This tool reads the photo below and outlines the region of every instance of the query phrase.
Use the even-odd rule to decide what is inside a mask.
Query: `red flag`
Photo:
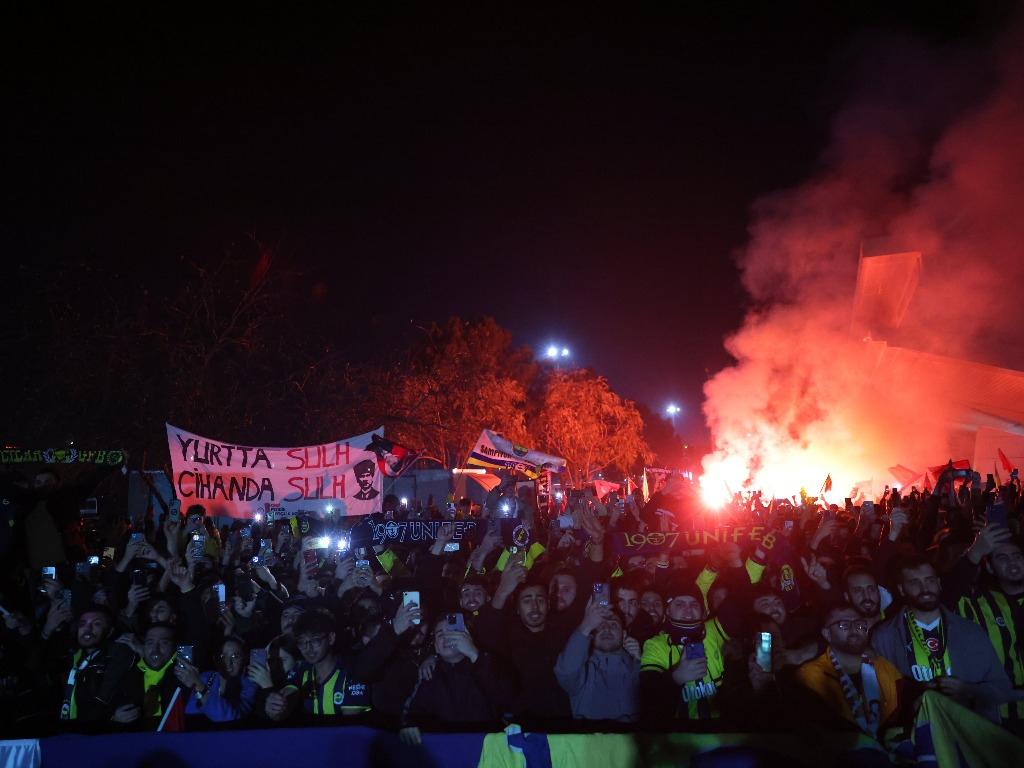
[[[600,480],[594,480],[595,494],[598,499],[601,499],[612,491],[618,491],[621,486],[620,484],[608,481]]]
[[[893,476],[901,488],[909,488],[919,481],[922,477],[922,473],[915,471],[904,466],[898,464],[887,469]]]
[[[156,731],[173,732],[185,732],[185,697],[181,696],[181,688],[176,688],[160,722]]]
[[[1008,472],[1012,473],[1015,469],[1014,465],[1008,458],[1001,449],[997,449],[1000,460],[1004,469]]]
[[[824,481],[823,488],[824,492],[828,492],[832,490],[833,482],[830,473],[826,477],[825,483]]]
[[[374,433],[371,439],[371,444],[366,446],[364,450],[371,451],[377,455],[377,464],[382,474],[387,477],[397,478],[407,469],[423,454],[425,450],[416,450],[384,438]]]
[[[968,470],[972,468],[969,460],[964,459],[950,462],[946,464],[928,468],[928,483],[933,486],[937,481],[939,476],[947,469],[953,469]]]

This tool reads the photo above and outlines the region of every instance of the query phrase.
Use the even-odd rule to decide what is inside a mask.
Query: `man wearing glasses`
[[[265,710],[270,719],[279,721],[289,719],[300,706],[308,716],[352,715],[364,713],[371,709],[367,685],[353,679],[351,661],[346,657],[337,654],[334,648],[336,637],[334,617],[325,611],[315,610],[303,613],[295,623],[293,633],[303,661],[292,670],[282,690],[268,695]]]
[[[868,622],[850,603],[840,603],[825,612],[822,634],[828,644],[824,654],[802,665],[797,671],[797,682],[812,693],[820,702],[826,705],[831,715],[837,715],[877,741],[881,741],[886,728],[895,724],[901,693],[906,681],[896,667],[885,659],[866,652],[868,645]]]

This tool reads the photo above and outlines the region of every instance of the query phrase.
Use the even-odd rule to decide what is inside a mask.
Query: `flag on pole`
[[[423,454],[424,450],[416,450],[385,438],[381,435],[372,434],[370,444],[363,449],[372,452],[377,456],[377,465],[383,475],[392,478],[397,478],[405,471]]]
[[[923,477],[922,473],[916,471],[899,464],[895,466],[887,468],[896,480],[900,488],[909,488],[918,482]]]
[[[833,483],[830,472],[826,478],[823,484],[823,492],[827,493],[831,491],[833,486]]]
[[[537,478],[541,470],[549,470],[561,471],[565,469],[566,459],[517,445],[505,438],[489,430],[484,430],[467,459],[467,464],[489,468],[513,470],[520,472],[533,479]]]
[[[594,480],[595,494],[598,499],[602,499],[610,492],[619,490],[621,486],[620,484],[603,480]]]
[[[1001,449],[997,449],[999,458],[1005,471],[1012,473],[1016,467],[1014,465]]]

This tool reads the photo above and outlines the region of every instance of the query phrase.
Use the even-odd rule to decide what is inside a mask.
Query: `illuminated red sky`
[[[597,16],[586,10],[553,18],[549,9],[505,15],[476,9],[446,15],[423,3],[416,14],[380,13],[328,20],[295,15],[259,20],[186,18],[141,25],[125,20],[10,22],[3,34],[4,164],[3,241],[6,265],[56,263],[82,254],[123,265],[126,291],[184,253],[198,261],[251,231],[291,260],[318,298],[327,335],[357,356],[394,337],[387,316],[421,324],[450,315],[490,315],[539,352],[550,340],[571,345],[577,364],[592,365],[619,391],[658,410],[671,399],[684,406],[679,428],[689,439],[702,439],[701,388],[707,376],[729,363],[722,338],[740,325],[748,302],[733,259],[747,241],[751,204],[761,196],[804,180],[829,140],[830,121],[864,71],[869,47],[898,35],[932,46],[985,47],[1013,8],[1013,3],[860,3],[844,13],[794,2],[716,6],[697,15],[688,7]],[[23,311],[23,295],[4,311]]]

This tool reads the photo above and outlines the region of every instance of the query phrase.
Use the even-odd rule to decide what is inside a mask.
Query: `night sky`
[[[893,34],[926,41],[984,45],[1013,10],[1013,3],[723,3],[699,12],[682,3],[599,13],[581,4],[572,13],[537,7],[501,13],[492,5],[409,4],[401,12],[361,8],[347,16],[303,16],[295,9],[228,19],[192,15],[173,18],[7,19],[3,27],[3,261],[15,286],[19,265],[57,265],[83,256],[117,266],[128,292],[184,255],[201,263],[250,234],[279,254],[307,285],[326,337],[356,358],[394,341],[402,328],[452,316],[490,315],[540,355],[550,341],[571,346],[574,364],[595,367],[619,393],[661,410],[671,399],[684,407],[678,430],[689,439],[702,439],[701,388],[707,375],[730,363],[721,339],[739,326],[748,307],[733,259],[746,240],[751,205],[758,197],[806,178],[829,139],[830,120],[855,84],[873,40]],[[14,311],[29,298],[15,293]]]

